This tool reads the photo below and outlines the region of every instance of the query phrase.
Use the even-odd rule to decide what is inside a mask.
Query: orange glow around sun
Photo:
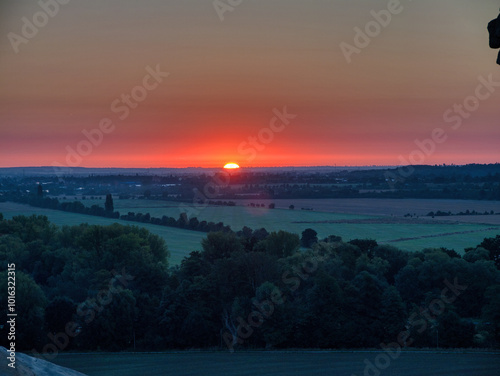
[[[228,163],[225,165],[224,166],[225,169],[236,169],[240,168],[238,164],[234,163],[230,162],[232,163]]]

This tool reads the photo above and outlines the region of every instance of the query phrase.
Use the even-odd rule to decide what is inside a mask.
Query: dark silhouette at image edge
[[[495,19],[493,20],[488,23],[489,40],[489,44],[490,48],[495,49],[499,49],[500,47],[500,15]],[[499,64],[500,66],[500,51],[497,58],[497,64]]]

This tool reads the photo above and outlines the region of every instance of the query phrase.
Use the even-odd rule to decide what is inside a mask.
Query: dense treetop
[[[114,224],[110,226],[81,225],[56,227],[43,216],[17,216],[7,221],[0,216],[0,262],[4,271],[9,263],[16,263],[17,301],[19,313],[23,318],[18,325],[18,344],[27,349],[43,350],[56,334],[66,332],[70,322],[75,334],[62,349],[97,350],[196,348],[345,348],[376,347],[383,343],[399,342],[411,347],[498,347],[500,343],[500,273],[498,267],[500,237],[487,239],[461,257],[455,251],[444,248],[409,253],[388,245],[379,245],[374,239],[357,239],[346,242],[334,235],[319,240],[310,228],[302,237],[283,231],[269,233],[263,229],[256,231],[246,228],[239,232],[209,232],[198,250],[194,250],[176,267],[168,267],[168,251],[164,240],[140,227]],[[3,271],[0,275],[0,295],[5,302],[7,277]],[[0,315],[6,318],[6,304],[2,304]],[[7,337],[2,328],[1,342]]]

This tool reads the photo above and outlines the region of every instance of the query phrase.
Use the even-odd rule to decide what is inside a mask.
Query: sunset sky
[[[487,23],[498,15],[500,2],[491,0],[402,0],[396,8],[398,0],[242,0],[240,5],[220,7],[229,0],[219,0],[219,14],[212,0],[59,0],[42,0],[52,4],[45,12],[36,0],[0,1],[0,167],[68,165],[87,167],[212,167],[235,161],[241,166],[394,165],[405,163],[442,164],[488,163],[499,162],[500,128],[500,66],[495,64],[497,52],[488,48]],[[355,46],[355,28],[366,29],[374,35],[366,46],[346,58],[340,44]],[[431,138],[434,132],[440,133],[439,142],[425,142],[426,153],[419,151],[416,142]],[[389,8],[395,13],[380,13],[385,26],[377,26],[373,13]],[[276,114],[289,113],[284,124]],[[83,133],[94,135],[93,145]],[[25,26],[25,20],[42,26]],[[466,105],[460,112],[453,105]]]

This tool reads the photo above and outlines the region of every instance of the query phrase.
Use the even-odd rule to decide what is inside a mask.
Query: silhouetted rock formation
[[[15,361],[15,368],[9,367],[8,362],[9,353],[6,348],[0,346],[0,356],[2,360],[0,363],[0,375],[5,376],[81,376],[86,376],[86,375],[76,371],[56,365],[47,361],[16,352]]]
[[[496,49],[500,48],[500,15],[495,19],[493,20],[488,23],[489,41],[490,48],[495,49]],[[500,51],[497,60],[497,64],[499,64],[500,66]]]

